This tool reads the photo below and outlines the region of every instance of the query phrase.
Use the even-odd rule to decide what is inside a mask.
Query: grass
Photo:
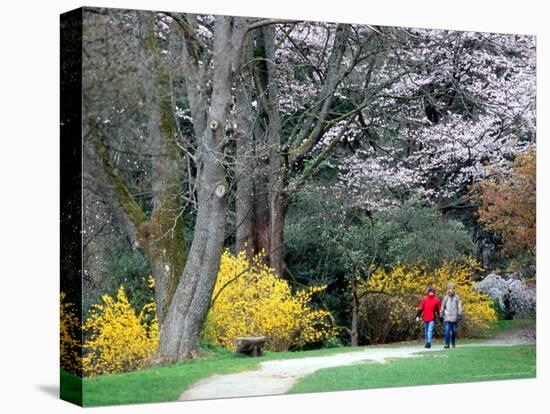
[[[498,320],[490,327],[478,336],[481,338],[491,338],[505,331],[519,329],[527,327],[536,324],[536,321],[533,319],[516,319],[512,320]]]
[[[360,351],[363,347],[342,347],[300,352],[268,352],[262,357],[254,358],[238,355],[233,352],[222,350],[212,350],[206,353],[204,358],[192,360],[163,367],[155,367],[123,374],[107,375],[83,379],[83,406],[96,406],[137,403],[175,401],[183,391],[197,381],[214,374],[223,374],[255,369],[259,363],[268,360],[301,358],[313,356],[326,356],[338,353]]]
[[[467,347],[420,354],[415,358],[393,359],[384,364],[369,362],[350,366],[322,369],[298,382],[289,392],[294,393],[318,392],[423,385],[526,378],[534,378],[536,373],[536,353],[534,345],[519,345],[506,347]]]
[[[83,390],[83,406],[94,406],[139,403],[173,401],[195,382],[214,374],[223,374],[256,369],[262,361],[301,358],[316,356],[327,356],[339,353],[361,351],[365,347],[340,347],[300,352],[267,352],[263,357],[253,358],[238,355],[230,351],[219,349],[207,349],[203,358],[162,367],[154,367],[128,373],[81,379],[62,372],[62,383],[61,392],[64,398],[79,405],[81,385]],[[370,388],[373,384],[359,385],[353,379],[355,375],[364,371],[366,366],[370,370],[380,370],[376,375],[386,372],[386,368],[394,365],[415,363],[423,358],[397,361],[387,365],[378,366],[370,364],[334,369],[337,373],[342,368],[342,375],[332,382],[335,387],[341,383],[347,389]],[[485,334],[476,339],[459,339],[458,344],[474,344],[503,331],[522,327],[534,323],[534,321],[499,321]],[[456,378],[445,371],[445,375],[433,377],[432,383],[471,381],[469,371],[466,370]],[[384,376],[380,376],[381,387],[419,384],[418,374],[413,372],[408,383],[405,376],[398,378],[405,382],[394,383],[395,379],[388,377],[388,382],[384,382]],[[452,358],[449,363],[460,357],[463,353],[472,351],[472,348],[464,349],[457,348],[448,356]],[[418,340],[393,344],[381,345],[376,347],[395,347],[411,345],[418,345]],[[482,365],[487,348],[480,350],[479,356],[474,350],[470,357],[474,359],[479,357]],[[482,375],[487,375],[501,372],[489,365]],[[325,378],[310,390],[331,390],[329,383],[327,388],[315,388],[324,385]],[[316,381],[317,375],[325,375],[324,370],[303,381]],[[515,363],[515,356],[506,357],[507,362]],[[442,364],[446,359],[436,359],[436,365]],[[440,346],[439,342],[434,342],[434,346]],[[500,355],[502,349],[494,354]],[[296,387],[303,386],[301,381]],[[310,392],[298,390],[292,392]],[[395,371],[388,371],[389,376]]]
[[[181,392],[195,382],[213,374],[222,374],[255,368],[256,362],[251,359],[247,360],[234,358],[223,358],[214,360],[196,360],[165,367],[151,368],[122,374],[108,375],[84,379],[83,389],[85,406],[94,406],[152,402],[173,401],[177,399]]]

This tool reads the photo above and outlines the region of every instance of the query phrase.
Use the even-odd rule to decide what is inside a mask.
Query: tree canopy
[[[125,277],[140,278],[128,290],[130,300],[142,303],[145,296],[138,292],[148,271],[153,277],[159,327],[159,361],[170,362],[200,354],[200,338],[218,278],[220,262],[224,250],[230,249],[244,264],[255,260],[268,267],[270,277],[283,278],[291,289],[326,284],[315,306],[330,310],[334,325],[346,328],[352,343],[359,340],[361,289],[375,271],[391,273],[395,266],[414,266],[428,271],[458,260],[489,254],[505,261],[520,253],[533,255],[535,246],[535,39],[532,36],[114,9],[84,9],[83,108],[85,293],[99,297],[99,292],[113,294]],[[501,237],[508,257],[502,259],[498,249]],[[479,182],[479,198],[476,201],[469,192]],[[129,267],[125,258],[113,257],[113,250],[136,262]]]

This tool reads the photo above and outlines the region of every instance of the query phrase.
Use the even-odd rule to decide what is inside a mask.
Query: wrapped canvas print
[[[85,7],[61,15],[61,255],[60,331],[61,398],[82,406],[206,399],[528,378],[536,376],[536,210],[536,54],[534,36],[309,21]]]

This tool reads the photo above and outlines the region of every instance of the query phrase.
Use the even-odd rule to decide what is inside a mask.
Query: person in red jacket
[[[435,323],[435,319],[440,317],[441,302],[435,295],[435,288],[431,286],[428,289],[427,294],[421,301],[416,315],[417,322],[423,313],[425,342],[425,348],[431,348],[431,342]]]

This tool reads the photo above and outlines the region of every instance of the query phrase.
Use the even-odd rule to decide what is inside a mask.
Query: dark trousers
[[[445,345],[449,345],[451,339],[454,344],[457,334],[457,321],[452,322],[448,321],[445,321]]]

